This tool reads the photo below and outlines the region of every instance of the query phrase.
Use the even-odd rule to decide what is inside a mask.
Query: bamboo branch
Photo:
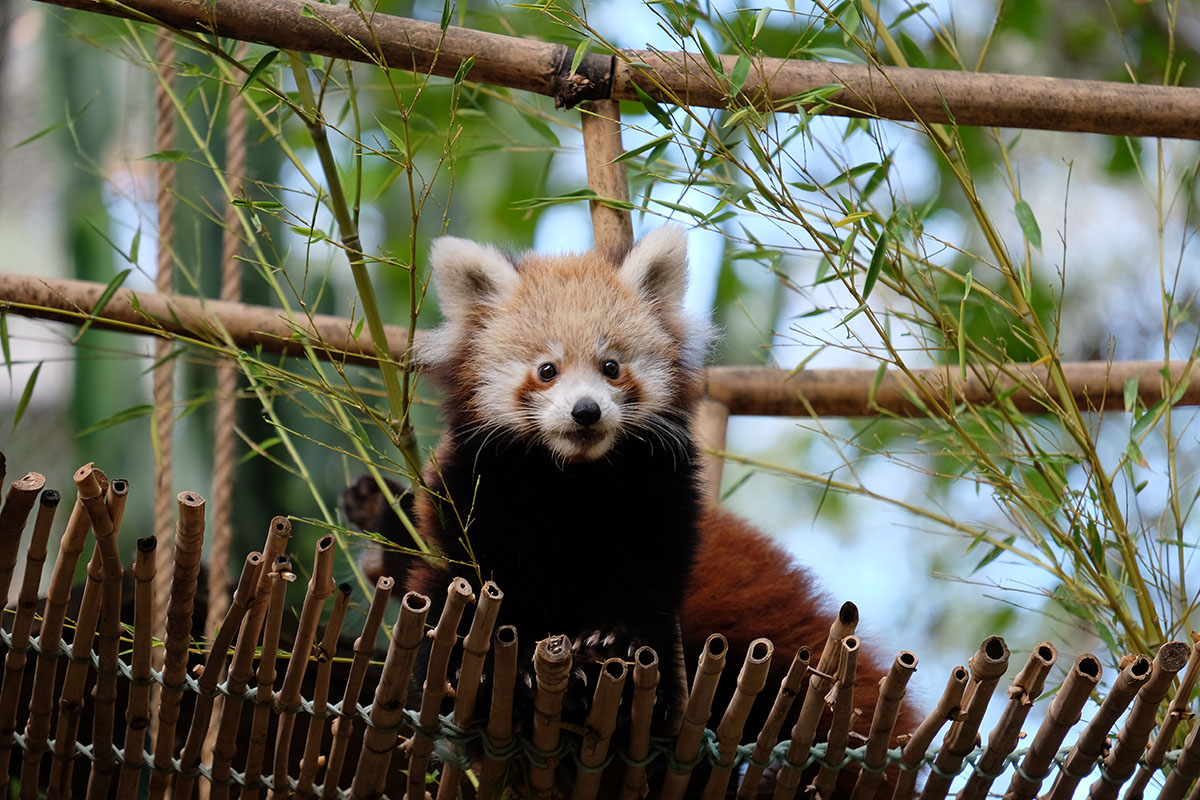
[[[275,566],[270,577],[272,581],[262,639],[262,656],[255,674],[256,689],[244,778],[244,788],[241,797],[256,798],[262,795],[262,769],[265,757],[266,744],[274,711],[273,690],[277,675],[276,665],[287,584],[296,579],[291,570],[291,562],[284,553],[275,558]]]
[[[630,715],[630,727],[627,751],[629,761],[617,800],[634,800],[645,795],[648,790],[645,765],[637,763],[646,759],[649,753],[650,735],[656,692],[659,682],[659,660],[654,648],[642,646],[634,653],[633,680],[633,694]]]
[[[765,768],[769,763],[769,757],[778,740],[779,733],[796,698],[801,692],[811,658],[810,647],[803,646],[798,649],[778,690],[769,714],[758,735],[754,751],[748,760],[748,765],[737,792],[737,800],[749,800],[755,797]]]
[[[714,765],[702,795],[702,800],[717,800],[725,796],[732,769],[737,748],[740,743],[746,720],[756,697],[765,687],[774,651],[774,644],[764,637],[751,641],[737,679],[736,690],[723,715],[716,731],[717,738],[718,760]]]
[[[533,660],[536,680],[532,740],[533,746],[544,753],[552,753],[558,749],[561,730],[560,725],[563,702],[569,683],[572,663],[572,643],[566,636],[554,635],[537,642]],[[530,763],[529,780],[534,796],[540,800],[549,800],[553,795],[555,784],[555,771],[559,760],[557,756],[550,756],[540,763]]]
[[[580,767],[570,800],[594,800],[600,787],[602,773],[601,768],[606,760],[613,735],[616,729],[622,693],[628,674],[628,665],[621,659],[614,658],[604,661],[596,686],[591,706],[584,725],[585,730],[579,759]]]
[[[926,717],[912,734],[902,749],[898,779],[893,794],[893,800],[909,800],[913,795],[918,769],[932,741],[945,724],[960,719],[963,713],[962,702],[969,679],[968,669],[958,666],[952,670],[943,693],[936,706]]]
[[[118,782],[117,797],[136,796],[144,759],[144,745],[151,718],[151,658],[153,646],[154,595],[153,586],[156,569],[156,557],[157,539],[151,535],[138,540],[133,572],[135,577],[133,642],[131,662],[131,684],[126,714],[126,730],[121,768]]]
[[[491,703],[486,733],[490,749],[486,751],[479,784],[479,797],[483,800],[491,800],[495,795],[496,785],[504,767],[504,762],[491,754],[503,751],[512,744],[513,736],[512,722],[514,693],[517,671],[518,632],[512,625],[502,625],[495,633],[493,654],[493,683]]]
[[[349,606],[351,587],[350,583],[343,583],[338,586],[332,611],[316,654],[318,664],[317,675],[313,691],[311,715],[306,713],[308,726],[296,792],[298,796],[307,797],[312,794],[312,786],[324,759],[321,748],[327,723],[328,694],[334,660],[340,635]]]
[[[906,687],[918,664],[917,656],[909,651],[902,651],[897,655],[889,672],[880,685],[880,691],[869,732],[861,770],[851,796],[851,800],[866,800],[874,796],[884,777],[883,770],[887,760],[887,751],[906,691]]]
[[[853,703],[859,645],[859,637],[849,636],[842,640],[837,679],[829,697],[833,699],[833,717],[827,737],[827,749],[822,763],[813,784],[815,791],[813,796],[817,798],[831,798],[845,754],[854,712]]]
[[[687,765],[699,755],[702,736],[712,709],[712,702],[725,664],[729,645],[723,635],[714,633],[706,640],[687,701],[681,726],[675,741],[674,758],[676,763],[665,773],[660,793],[661,800],[677,800],[684,795],[694,767]]]
[[[1139,770],[1126,789],[1123,800],[1141,800],[1150,779],[1164,764],[1166,754],[1173,740],[1174,735],[1181,722],[1190,717],[1189,705],[1192,691],[1200,675],[1200,637],[1193,633],[1193,645],[1186,669],[1180,680],[1162,723],[1151,746],[1141,760]]]

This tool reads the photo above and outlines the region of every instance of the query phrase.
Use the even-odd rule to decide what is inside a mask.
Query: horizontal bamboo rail
[[[222,346],[228,342],[246,351],[261,348],[265,353],[299,355],[307,343],[314,344],[318,357],[354,364],[371,365],[377,357],[368,337],[354,338],[355,320],[316,314],[293,322],[283,311],[269,307],[118,289],[98,312],[97,305],[107,288],[101,283],[0,273],[0,309],[31,317],[160,336],[187,336]],[[955,366],[886,372],[880,377],[874,369],[842,368],[792,371],[762,367],[712,367],[707,371],[707,396],[734,415],[859,417],[880,415],[921,416],[936,403],[947,409],[960,404],[985,405],[1020,381],[1046,389],[1032,393],[1022,387],[1007,398],[1023,413],[1040,413],[1057,401],[1045,366],[1015,365],[1013,374],[987,376],[971,370],[964,380]],[[1165,397],[1160,362],[1076,362],[1063,365],[1069,389],[1082,410],[1123,410],[1125,382],[1136,379],[1140,399],[1148,408]],[[1200,381],[1192,380],[1177,397],[1176,405],[1200,406]],[[386,326],[387,340],[394,353],[403,353],[407,338],[404,328]],[[1171,386],[1178,386],[1188,367],[1187,362],[1171,362]]]
[[[624,49],[614,56],[588,52],[572,73],[573,47],[431,23],[384,14],[361,15],[357,8],[284,0],[220,0],[46,0],[54,5],[165,24],[179,29],[444,76],[454,76],[467,59],[474,59],[470,75],[472,81],[553,96],[560,107],[595,100],[638,100],[635,84],[654,96],[694,106],[726,107],[730,97],[728,78],[716,75],[705,59],[692,54]],[[1036,77],[763,58],[757,59],[741,92],[758,105],[794,111],[796,95],[834,83],[846,87],[830,98],[829,114],[927,122],[1195,139],[1200,138],[1200,89]],[[724,74],[731,74],[736,57],[720,56]]]

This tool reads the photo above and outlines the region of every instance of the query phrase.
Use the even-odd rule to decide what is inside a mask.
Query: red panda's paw
[[[342,491],[341,501],[348,520],[362,530],[376,530],[383,511],[387,506],[385,498],[376,481],[369,475],[362,475],[351,485]],[[394,492],[401,492],[402,488],[389,482]]]

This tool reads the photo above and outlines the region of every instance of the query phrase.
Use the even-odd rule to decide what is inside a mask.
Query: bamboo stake
[[[1143,753],[1156,720],[1159,706],[1170,690],[1174,677],[1188,662],[1191,647],[1184,642],[1170,641],[1160,647],[1153,662],[1151,675],[1138,692],[1131,709],[1112,749],[1104,760],[1101,767],[1104,778],[1092,784],[1089,794],[1090,800],[1115,800],[1120,786],[1132,775],[1137,766],[1137,760]]]
[[[842,643],[837,680],[830,694],[833,704],[834,713],[827,739],[826,753],[813,785],[816,798],[831,798],[844,758],[854,711],[853,702],[853,692],[856,675],[859,640],[854,636],[847,636]]]
[[[151,717],[150,700],[152,679],[151,668],[151,653],[153,646],[154,595],[153,586],[156,569],[156,554],[157,540],[153,535],[138,539],[133,571],[135,579],[135,601],[131,671],[131,684],[126,714],[126,730],[117,793],[120,798],[134,797],[137,793],[144,756],[145,740]]]
[[[752,641],[749,646],[737,679],[736,690],[723,715],[716,731],[718,758],[712,769],[702,795],[702,800],[717,800],[725,796],[734,763],[737,748],[740,743],[746,720],[756,697],[765,687],[775,647],[769,639],[760,638]]]
[[[903,651],[896,656],[888,674],[880,684],[880,691],[868,736],[861,770],[849,800],[868,800],[874,796],[883,780],[883,770],[887,761],[887,751],[906,691],[906,687],[918,664],[917,656],[909,651]]]
[[[278,717],[275,730],[276,735],[271,788],[266,797],[286,797],[289,792],[288,782],[290,745],[296,715],[302,701],[301,686],[313,650],[317,629],[325,602],[336,591],[332,575],[334,537],[328,534],[318,541],[315,548],[314,565],[297,625],[296,636],[282,686],[274,695],[274,709]]]
[[[200,673],[191,723],[181,755],[172,800],[191,800],[195,792],[204,743],[209,731],[218,684],[228,658],[233,639],[255,596],[263,564],[262,553],[251,552],[246,558],[230,605],[214,637]]]
[[[798,790],[801,778],[801,769],[809,757],[819,720],[825,704],[825,697],[832,685],[833,673],[839,663],[841,642],[846,637],[852,635],[859,619],[858,609],[853,603],[847,602],[842,605],[837,617],[832,623],[815,670],[810,667],[811,675],[798,718],[792,729],[790,743],[784,762],[778,774],[774,794],[775,800],[791,800]]]
[[[409,681],[420,645],[424,637],[424,623],[430,607],[429,597],[410,591],[404,595],[398,620],[393,630],[393,636],[370,710],[370,724],[365,732],[360,756],[351,787],[351,797],[355,800],[367,800],[379,797],[384,791],[388,770],[398,737],[398,727],[404,719],[404,709],[409,689]]]
[[[493,800],[497,781],[505,766],[505,762],[491,754],[506,751],[513,741],[513,703],[517,669],[518,631],[511,625],[504,625],[497,629],[494,637],[493,660],[493,682],[491,703],[486,734],[489,746],[485,754],[479,785],[479,797],[483,800]]]
[[[7,604],[9,597],[9,590],[17,559],[23,532],[29,516],[40,492],[45,484],[45,476],[35,472],[30,472],[20,479],[12,483],[6,496],[0,514],[0,600]]]
[[[1070,729],[1080,718],[1082,707],[1099,682],[1102,672],[1100,661],[1090,654],[1083,654],[1076,659],[1062,686],[1051,703],[1047,713],[1018,769],[1014,774],[1003,800],[1029,800],[1035,796],[1052,768],[1052,762],[1061,743]]]
[[[41,493],[40,504],[33,531],[26,554],[25,566],[12,629],[12,645],[5,657],[3,678],[0,687],[0,786],[7,787],[10,781],[10,761],[17,721],[18,701],[22,686],[33,624],[39,599],[40,582],[47,553],[47,544],[50,531],[60,498],[59,491],[48,489]],[[3,457],[0,453],[0,473],[3,472]]]
[[[979,649],[969,660],[968,665],[971,675],[971,682],[967,690],[963,717],[953,723],[934,762],[934,771],[929,775],[921,795],[921,800],[941,800],[948,790],[951,780],[948,776],[956,775],[961,768],[965,756],[974,748],[977,734],[991,697],[1000,679],[1006,671],[1010,653],[1004,641],[1001,637],[992,636],[984,640]]]
[[[969,673],[965,667],[957,666],[952,670],[945,688],[936,706],[914,731],[902,749],[896,787],[893,793],[893,800],[908,800],[913,796],[918,769],[931,743],[945,723],[960,720],[963,714],[962,702],[969,680]]]
[[[806,676],[812,651],[806,646],[802,646],[797,651],[779,688],[766,721],[757,737],[754,751],[748,760],[748,766],[737,792],[738,800],[747,800],[756,797],[764,769],[769,763],[770,754],[778,741],[779,733],[796,698],[801,691],[803,680]]]
[[[563,699],[568,687],[572,663],[572,643],[566,636],[556,635],[538,642],[533,657],[536,681],[532,738],[533,746],[545,755],[536,761],[531,758],[529,777],[534,797],[545,800],[553,796],[555,771],[559,758],[554,752],[558,749],[560,736],[560,723]]]
[[[154,752],[154,769],[150,777],[150,800],[162,800],[168,787],[177,725],[180,713],[180,702],[186,683],[188,652],[191,642],[192,617],[204,535],[204,500],[198,494],[184,491],[177,496],[178,517],[173,558],[174,567],[166,616],[165,649]]]
[[[624,163],[615,161],[623,154],[619,103],[612,100],[600,100],[583,104],[581,118],[588,186],[598,197],[627,203],[630,199],[628,181]],[[591,199],[590,206],[595,248],[618,264],[633,244],[633,229],[630,211],[607,205],[599,199]]]
[[[377,581],[374,593],[361,634],[354,643],[354,654],[341,703],[332,725],[332,741],[328,757],[324,784],[322,788],[322,797],[331,800],[336,796],[349,744],[361,689],[372,657],[376,651],[376,642],[386,608],[391,596],[394,582],[390,576],[381,576]]]
[[[711,713],[713,700],[728,651],[728,642],[722,634],[712,634],[706,640],[687,701],[681,725],[675,741],[674,762],[664,775],[660,796],[664,800],[676,800],[683,797],[695,765],[687,764],[699,756],[702,736]]]
[[[262,642],[262,654],[255,676],[256,686],[250,736],[246,760],[242,797],[261,797],[263,787],[261,779],[267,739],[274,709],[273,690],[277,675],[276,664],[279,648],[280,632],[287,584],[295,580],[290,561],[286,555],[280,554],[276,558]]]
[[[572,800],[594,800],[599,789],[603,766],[607,759],[612,737],[615,731],[623,690],[629,670],[627,664],[621,659],[613,658],[605,661],[602,666],[588,714],[584,724],[584,735],[579,759],[580,767],[571,796]]]
[[[351,587],[349,583],[343,583],[338,586],[331,615],[316,654],[318,664],[316,682],[313,690],[312,711],[308,718],[307,736],[301,763],[296,793],[302,796],[312,795],[312,787],[324,757],[320,755],[322,742],[327,724],[328,696],[333,660],[336,656],[338,643],[349,605]]]
[[[1008,691],[1009,700],[999,719],[988,736],[988,743],[966,784],[957,796],[957,800],[983,800],[992,784],[1006,765],[1005,760],[1014,751],[1021,736],[1021,728],[1035,701],[1042,693],[1047,675],[1057,659],[1057,650],[1051,642],[1041,642],[1030,654],[1024,667],[1014,680]]]
[[[631,706],[627,755],[628,762],[617,800],[634,800],[645,795],[648,790],[645,765],[637,762],[645,761],[649,753],[650,736],[656,692],[659,682],[659,659],[653,648],[642,646],[634,653],[633,668],[633,693]]]
[[[702,486],[702,495],[714,504],[720,500],[723,475],[724,459],[723,454],[726,450],[727,427],[730,414],[728,408],[721,403],[705,397],[698,405],[693,422],[693,430],[697,445],[701,450],[703,459],[700,478]]]
[[[1126,789],[1124,800],[1141,800],[1150,779],[1164,764],[1166,753],[1172,742],[1177,728],[1184,719],[1190,717],[1189,704],[1192,689],[1200,676],[1200,636],[1192,633],[1193,644],[1188,663],[1161,725],[1150,748],[1140,761],[1140,765],[1136,774]]]
[[[1161,792],[1159,796],[1160,800],[1179,800],[1183,798],[1189,787],[1200,774],[1200,738],[1197,734],[1200,726],[1194,726],[1187,737],[1175,764],[1167,776]]]
[[[1105,746],[1109,733],[1116,721],[1151,675],[1152,663],[1146,656],[1127,657],[1117,679],[1094,716],[1081,733],[1060,768],[1049,792],[1044,796],[1044,800],[1070,800],[1082,779],[1091,774]]]
[[[482,677],[485,659],[490,647],[496,619],[504,594],[494,582],[488,581],[483,584],[478,604],[468,633],[463,642],[463,655],[452,720],[459,729],[466,729],[474,720],[476,700]],[[456,800],[463,772],[448,762],[443,765],[437,793],[438,800]]]

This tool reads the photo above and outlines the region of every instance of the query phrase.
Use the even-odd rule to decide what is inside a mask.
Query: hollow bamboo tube
[[[572,662],[572,643],[566,636],[554,635],[537,643],[533,660],[536,679],[532,739],[534,747],[547,755],[531,760],[529,778],[534,797],[544,800],[553,796],[555,771],[559,758],[552,753],[559,747],[561,714],[564,696],[568,688]]]
[[[1029,800],[1035,796],[1052,768],[1053,760],[1061,743],[1072,726],[1078,722],[1083,706],[1101,678],[1102,670],[1099,660],[1091,654],[1084,654],[1077,657],[1062,686],[1051,703],[1046,715],[1020,765],[1011,780],[1003,800]]]
[[[51,727],[50,720],[55,698],[56,669],[55,662],[61,655],[63,625],[75,572],[90,526],[89,517],[77,490],[77,498],[63,534],[53,569],[38,640],[40,647],[30,699],[29,714],[26,727],[26,747],[23,755],[20,791],[21,800],[34,800],[39,794],[41,758],[46,750]]]
[[[26,554],[25,567],[12,628],[12,645],[5,657],[3,679],[0,685],[0,786],[9,786],[11,752],[17,723],[18,701],[22,686],[33,624],[39,599],[40,582],[47,553],[47,541],[60,498],[57,490],[49,489],[42,492],[33,531]]]
[[[498,779],[506,764],[491,753],[502,752],[511,745],[513,738],[512,711],[517,669],[518,632],[510,624],[498,627],[494,636],[493,659],[493,678],[492,695],[486,734],[490,750],[486,750],[479,783],[479,797],[483,800],[492,800]]]
[[[1171,640],[1160,647],[1153,662],[1151,675],[1138,692],[1131,709],[1113,747],[1101,764],[1105,779],[1094,782],[1089,793],[1090,800],[1115,800],[1120,787],[1134,772],[1139,758],[1144,752],[1161,703],[1171,688],[1174,677],[1188,662],[1191,647],[1183,642]]]
[[[1114,684],[1107,694],[1097,712],[1081,733],[1060,768],[1049,792],[1043,796],[1044,800],[1071,800],[1080,782],[1092,772],[1105,746],[1109,733],[1116,721],[1129,705],[1139,690],[1150,677],[1152,670],[1151,660],[1142,655],[1127,658]]]
[[[629,670],[627,664],[621,659],[612,658],[605,661],[602,665],[590,709],[584,724],[584,732],[579,759],[580,766],[570,800],[594,800],[599,789],[604,763],[607,759],[612,737],[615,731],[623,690]]]
[[[774,794],[775,800],[791,800],[797,792],[801,778],[801,768],[809,757],[820,716],[825,704],[825,697],[832,685],[833,673],[839,663],[841,642],[846,637],[852,635],[859,619],[858,608],[852,603],[848,602],[843,604],[836,619],[832,623],[818,663],[809,680],[809,687],[805,693],[798,719],[792,728],[791,739],[784,763],[778,774]]]
[[[204,535],[204,499],[194,492],[182,492],[177,496],[178,516],[173,559],[174,566],[166,615],[162,677],[154,752],[154,769],[150,777],[150,800],[162,800],[169,784],[176,731],[180,713],[180,703],[186,680],[194,603]]]
[[[1200,774],[1200,738],[1196,733],[1200,730],[1200,726],[1194,726],[1187,737],[1177,759],[1175,764],[1167,776],[1158,800],[1180,800],[1184,797],[1192,783]]]
[[[814,783],[817,797],[825,798],[831,797],[844,758],[854,711],[853,694],[857,671],[857,658],[859,650],[859,639],[853,635],[843,639],[837,680],[830,694],[833,699],[833,717],[827,739],[826,753]]]
[[[328,696],[333,661],[337,653],[337,646],[348,609],[351,587],[347,582],[338,586],[332,611],[316,653],[317,663],[317,674],[312,699],[312,712],[308,717],[308,725],[296,792],[302,796],[311,796],[313,784],[324,759],[320,753],[327,722]]]
[[[503,593],[493,581],[487,581],[483,585],[471,626],[464,640],[462,662],[452,718],[455,725],[464,730],[474,720],[475,706],[486,656],[490,648],[492,636]],[[453,800],[457,797],[463,771],[451,764],[445,763],[440,777],[437,796],[438,800]]]
[[[886,677],[880,682],[880,693],[877,701],[867,739],[861,771],[855,783],[850,800],[868,800],[874,796],[883,780],[883,769],[887,762],[887,752],[906,690],[907,685],[918,664],[917,656],[909,651],[902,651],[896,657]]]
[[[643,645],[634,654],[632,677],[633,685],[627,753],[628,761],[617,800],[634,800],[645,795],[648,790],[645,764],[636,763],[646,759],[649,753],[650,736],[656,692],[659,681],[659,659],[654,649]]]
[[[45,476],[35,472],[31,472],[11,484],[0,512],[0,600],[7,604],[11,581],[18,555],[23,532],[38,495],[45,485]]]
[[[429,597],[410,591],[402,599],[400,612],[370,710],[370,724],[365,732],[359,760],[351,786],[351,797],[357,800],[367,800],[379,797],[383,792],[386,782],[387,774],[398,737],[397,729],[404,718],[404,710],[409,688],[409,682],[419,647],[424,637],[424,623],[430,607]]]
[[[133,641],[131,660],[131,683],[126,714],[126,729],[117,792],[119,798],[136,797],[144,756],[145,736],[150,723],[151,669],[151,653],[153,646],[153,585],[156,568],[155,562],[157,541],[152,535],[138,539],[133,571],[135,580]]]
[[[664,800],[677,800],[685,794],[694,766],[686,764],[698,756],[704,730],[712,711],[712,703],[728,652],[728,642],[722,634],[711,634],[706,641],[685,707],[682,722],[675,742],[674,763],[664,775],[660,796]]]
[[[300,693],[301,684],[308,667],[325,601],[336,591],[332,575],[334,537],[328,535],[318,540],[315,548],[314,565],[297,625],[295,641],[281,688],[274,694],[274,709],[277,715],[275,747],[272,772],[272,787],[267,797],[286,797],[289,792],[288,782],[290,745],[297,711],[303,698]]]
[[[630,200],[628,181],[624,163],[616,161],[624,152],[621,137],[620,110],[619,103],[614,100],[600,100],[582,105],[581,119],[588,186],[600,198],[625,202]],[[633,243],[633,228],[630,212],[594,199],[589,201],[596,249],[618,262]]]
[[[974,747],[979,728],[993,692],[1006,670],[1010,654],[1003,639],[995,635],[984,640],[979,649],[969,660],[968,665],[971,675],[971,681],[966,693],[963,717],[953,723],[934,762],[934,770],[928,777],[920,800],[941,800],[949,788],[952,776],[958,773],[966,756]]]
[[[746,720],[757,696],[765,687],[774,651],[774,645],[769,639],[761,638],[751,641],[738,676],[735,692],[716,729],[718,760],[714,765],[702,794],[702,800],[716,800],[725,796],[734,762],[737,748],[740,743]]]
[[[1200,636],[1193,633],[1193,643],[1187,666],[1161,725],[1150,747],[1140,761],[1137,772],[1127,787],[1124,796],[1124,800],[1141,800],[1150,779],[1164,764],[1166,753],[1181,722],[1190,715],[1189,704],[1191,692],[1200,676]]]
[[[257,797],[262,795],[262,766],[264,762],[267,738],[273,715],[273,690],[277,675],[276,666],[287,584],[295,580],[288,557],[282,554],[276,557],[262,639],[262,654],[255,676],[256,686],[250,736],[246,759],[242,797]]]
[[[213,638],[198,681],[198,690],[188,733],[180,758],[180,764],[172,800],[191,800],[195,791],[204,742],[208,734],[218,684],[228,658],[230,646],[255,596],[263,564],[262,553],[252,552],[246,557],[233,597],[222,622]]]
[[[756,798],[761,779],[788,713],[801,690],[811,657],[811,650],[804,645],[798,649],[777,692],[767,719],[757,737],[754,750],[748,760],[747,768],[738,789],[737,796],[740,800]]]
[[[966,668],[960,665],[951,670],[946,686],[936,706],[919,725],[902,748],[896,787],[893,793],[893,800],[909,800],[913,795],[918,771],[925,755],[933,740],[945,724],[959,719],[963,713],[962,702],[969,680],[969,674]]]
[[[332,723],[332,740],[327,761],[322,797],[331,800],[337,796],[339,784],[357,710],[358,700],[370,661],[376,650],[376,641],[394,584],[393,578],[382,575],[377,581],[374,594],[360,635],[354,643],[354,653],[338,715]]]
[[[1051,642],[1041,642],[1030,654],[1027,662],[1008,689],[1008,701],[1000,718],[989,733],[987,747],[977,761],[973,771],[966,784],[957,796],[957,800],[983,800],[992,784],[1006,765],[1006,760],[1016,747],[1021,735],[1021,728],[1035,701],[1042,693],[1047,675],[1057,659],[1057,650]]]

